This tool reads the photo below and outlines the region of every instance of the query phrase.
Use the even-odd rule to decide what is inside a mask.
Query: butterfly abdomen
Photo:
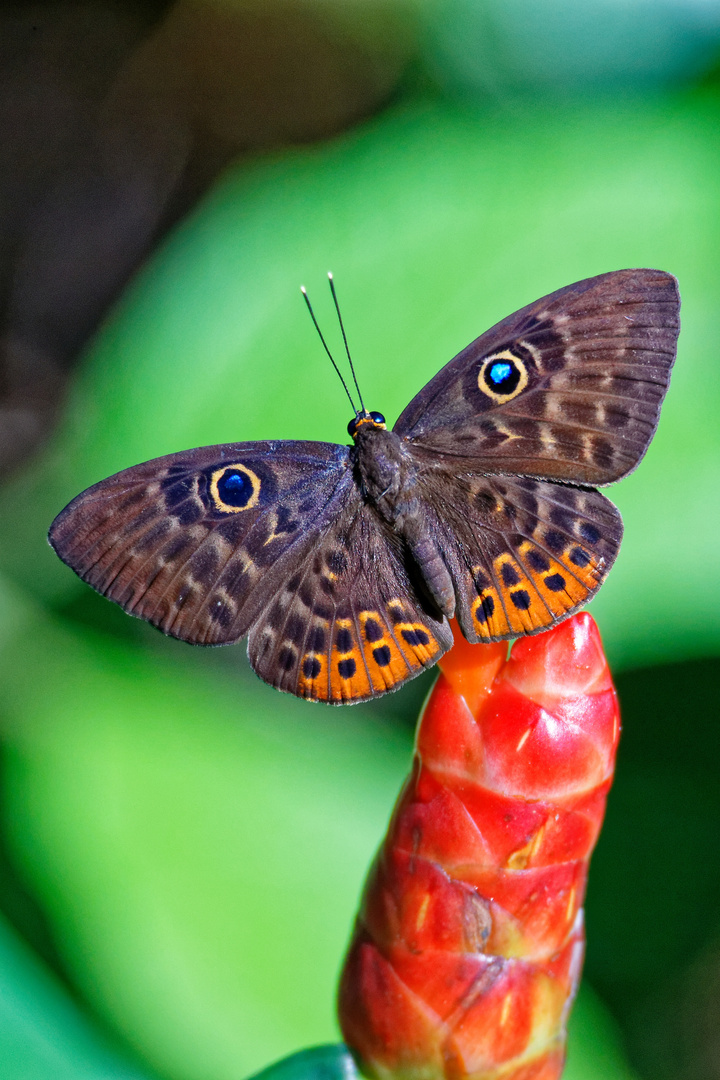
[[[419,569],[430,596],[444,615],[450,617],[454,614],[456,602],[454,585],[436,538],[430,532],[427,528],[423,528],[418,517],[407,523],[404,536],[410,553]]]

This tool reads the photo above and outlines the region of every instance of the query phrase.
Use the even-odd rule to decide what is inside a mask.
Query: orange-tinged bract
[[[582,612],[542,635],[517,640],[508,659],[505,643],[471,646],[457,634],[455,647],[440,661],[442,673],[420,718],[413,765],[368,880],[340,984],[339,1011],[344,1038],[369,1076],[410,1080],[556,1080],[563,1070],[567,1017],[579,981],[584,947],[583,905],[589,857],[597,839],[612,778],[620,725],[617,700],[596,625],[590,615]]]

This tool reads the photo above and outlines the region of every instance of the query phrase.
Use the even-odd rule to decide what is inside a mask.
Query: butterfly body
[[[361,701],[391,690],[434,663],[453,642],[448,620],[454,613],[468,641],[488,641],[540,632],[590,600],[617,556],[622,533],[621,515],[595,487],[617,480],[637,466],[654,433],[675,353],[679,303],[675,279],[661,271],[628,269],[581,281],[527,306],[481,336],[440,371],[405,409],[392,431],[379,413],[359,413],[349,427],[354,445],[283,441],[238,443],[192,450],[135,466],[90,488],[71,502],[53,523],[49,540],[60,556],[90,585],[166,633],[196,644],[227,644],[248,635],[249,662],[272,685],[304,697],[336,703]]]
[[[455,609],[455,595],[452,580],[438,546],[427,527],[424,512],[424,502],[419,481],[419,463],[415,461],[409,444],[394,432],[386,430],[384,425],[370,422],[358,427],[354,435],[356,460],[362,494],[379,515],[405,543],[409,554],[417,566],[422,582],[429,597],[443,615],[451,617]]]

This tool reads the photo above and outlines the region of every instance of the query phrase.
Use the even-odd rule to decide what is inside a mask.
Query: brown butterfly
[[[448,619],[454,614],[468,641],[485,642],[539,632],[564,619],[593,596],[615,560],[623,531],[619,511],[594,488],[623,478],[639,464],[654,434],[675,355],[679,324],[679,293],[674,277],[658,270],[639,269],[608,273],[567,286],[516,312],[482,335],[445,366],[406,407],[391,432],[380,413],[360,409],[348,427],[354,446],[298,441],[263,441],[228,444],[172,454],[120,472],[79,494],[54,520],[48,539],[60,558],[96,590],[165,633],[195,644],[222,645],[247,637],[250,664],[265,682],[301,697],[335,703],[361,701],[396,688],[434,663],[453,643]]]

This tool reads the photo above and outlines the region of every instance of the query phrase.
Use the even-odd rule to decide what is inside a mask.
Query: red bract
[[[619,734],[618,704],[596,625],[588,614],[581,612],[547,633],[517,641],[508,660],[506,644],[470,646],[461,638],[440,663],[442,673],[420,718],[412,771],[393,814],[386,837],[370,873],[340,984],[339,1010],[343,1035],[369,1076],[410,1080],[555,1080],[563,1070],[566,1020],[580,976],[584,944],[583,905],[589,857],[600,830]]]

